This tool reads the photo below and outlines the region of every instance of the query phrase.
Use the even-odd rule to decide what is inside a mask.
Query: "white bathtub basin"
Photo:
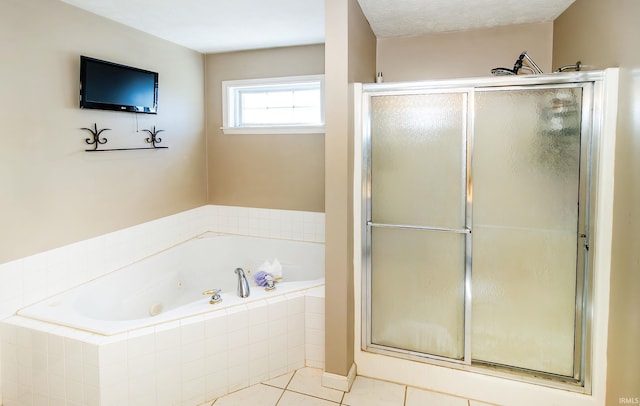
[[[111,335],[208,312],[235,305],[324,284],[324,244],[212,233],[207,233],[127,266],[95,280],[20,310],[19,315],[105,335]],[[283,267],[283,280],[274,291],[268,292],[254,284],[251,276],[265,260],[272,261],[276,257]],[[244,268],[251,285],[251,295],[247,298],[240,298],[236,295],[237,277],[234,273],[236,267]],[[209,303],[210,296],[203,296],[201,292],[212,289],[222,289],[223,302],[213,305]]]

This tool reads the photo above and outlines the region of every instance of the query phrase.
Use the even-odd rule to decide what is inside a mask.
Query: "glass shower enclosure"
[[[496,79],[373,85],[363,86],[362,273],[362,350],[486,373],[512,376],[525,380],[550,380],[561,385],[588,386],[589,307],[591,178],[595,147],[599,84],[586,73],[579,76],[551,75]]]

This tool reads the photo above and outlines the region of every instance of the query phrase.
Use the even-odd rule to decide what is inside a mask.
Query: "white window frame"
[[[224,134],[316,134],[325,132],[324,120],[325,112],[325,104],[324,75],[311,75],[255,79],[223,81],[222,86],[223,124],[221,128]],[[238,124],[239,112],[239,99],[238,95],[240,91],[254,88],[257,90],[263,88],[282,86],[290,86],[295,88],[296,84],[307,84],[311,82],[319,82],[320,86],[320,96],[321,122],[316,125],[243,125]]]

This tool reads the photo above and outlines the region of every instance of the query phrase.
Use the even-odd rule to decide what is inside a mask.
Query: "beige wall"
[[[199,206],[206,202],[205,180],[203,62],[202,55],[72,7],[59,1],[43,0],[1,0],[0,5],[0,39],[2,58],[0,72],[0,263]],[[159,72],[159,114],[138,116],[128,113],[79,109],[79,58],[82,54]],[[104,133],[108,141],[105,147],[144,146],[145,133],[135,131],[137,124],[141,130],[153,126],[166,130],[160,135],[168,150],[87,153],[84,140],[90,134],[79,129],[94,125],[113,129]]]
[[[303,46],[207,55],[205,73],[207,106],[208,200],[212,204],[324,212],[324,134],[226,135],[222,133],[222,104],[221,81],[316,74],[324,74],[324,45]]]
[[[326,165],[325,198],[326,234],[325,275],[326,287],[325,316],[325,371],[346,377],[353,363],[354,327],[353,248],[353,103],[349,96],[348,83],[353,82],[372,82],[375,77],[375,48],[376,40],[356,0],[327,0],[325,4],[326,14],[326,122],[325,159]]]
[[[593,68],[620,67],[614,196],[614,212],[612,249],[610,308],[607,359],[607,405],[620,405],[620,398],[640,398],[640,251],[638,247],[638,232],[640,225],[640,188],[640,56],[637,43],[640,36],[640,26],[637,21],[640,16],[640,2],[633,0],[606,2],[599,0],[578,0],[555,21],[553,62],[558,65],[571,64],[578,60]]]
[[[546,73],[551,71],[553,23],[543,23],[541,24],[524,24],[488,29],[435,34],[413,37],[379,39],[377,53],[377,71],[382,72],[385,82],[424,80],[489,76],[491,68],[500,67],[511,68],[523,49]]]

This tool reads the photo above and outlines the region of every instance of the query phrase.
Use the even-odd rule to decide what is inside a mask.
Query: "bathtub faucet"
[[[243,269],[241,268],[237,268],[236,267],[235,272],[238,276],[238,282],[237,293],[239,297],[244,298],[248,297],[250,293],[250,290],[248,282]]]
[[[211,290],[203,291],[203,295],[211,295],[210,304],[216,304],[221,302],[222,301],[222,297],[220,295],[221,289],[215,289]]]
[[[277,278],[275,278],[269,274],[267,274],[265,278],[266,284],[265,291],[271,291],[276,289],[275,284],[277,280]]]

